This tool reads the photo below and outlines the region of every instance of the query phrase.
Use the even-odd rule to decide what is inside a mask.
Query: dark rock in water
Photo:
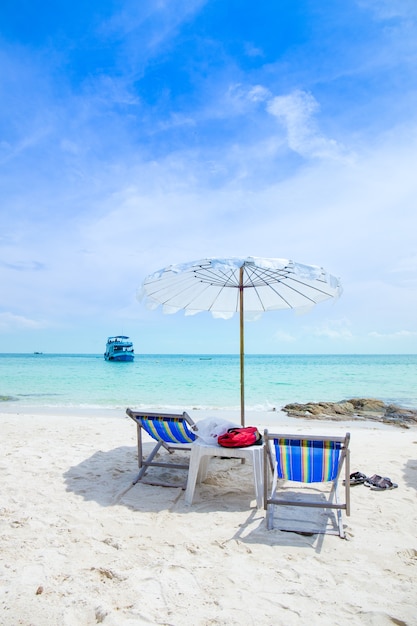
[[[396,405],[387,405],[383,401],[376,399],[368,399],[356,398],[337,402],[324,402],[300,404],[296,403],[288,404],[281,409],[291,417],[334,420],[351,419],[364,419],[373,420],[385,423],[394,424],[407,428],[411,424],[417,424],[417,410],[403,408]]]

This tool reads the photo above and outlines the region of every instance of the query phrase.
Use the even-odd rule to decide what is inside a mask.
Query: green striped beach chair
[[[137,441],[139,473],[133,482],[135,484],[140,481],[150,484],[169,487],[180,486],[185,490],[186,484],[180,485],[154,478],[147,477],[143,481],[150,467],[163,467],[171,469],[188,469],[188,463],[176,463],[164,461],[158,457],[159,460],[154,460],[161,446],[170,454],[176,451],[189,451],[196,438],[194,431],[198,430],[191,417],[185,411],[181,414],[155,413],[135,411],[128,408],[125,413],[135,421],[137,428]],[[143,452],[143,444],[142,429],[157,443],[149,454],[145,459]]]
[[[277,529],[311,534],[322,533],[337,534],[344,539],[344,532],[341,513],[343,509],[350,516],[349,444],[350,438],[349,433],[342,437],[303,435],[274,434],[264,431],[264,505],[268,530]],[[318,508],[323,509],[323,515],[313,522],[314,528],[300,528],[300,519],[281,519],[276,523],[275,515],[281,506]],[[343,503],[338,500],[338,481],[344,467],[344,494]],[[335,523],[329,527],[329,518],[334,509],[336,513]],[[307,525],[311,525],[312,519],[301,520],[301,527],[307,520]],[[269,490],[270,478],[272,472],[272,484]]]

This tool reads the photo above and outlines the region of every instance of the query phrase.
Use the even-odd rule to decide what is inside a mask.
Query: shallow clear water
[[[136,355],[134,363],[105,362],[102,355],[0,354],[0,397],[3,406],[31,406],[95,408],[99,407],[118,408],[132,407],[178,409],[190,408],[205,409],[238,409],[240,404],[239,357],[234,355]],[[245,402],[247,410],[270,410],[274,407],[278,409],[289,402],[336,401],[353,397],[371,397],[417,409],[417,355],[247,355],[245,361]]]

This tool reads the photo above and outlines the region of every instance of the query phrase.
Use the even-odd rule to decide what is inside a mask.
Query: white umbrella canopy
[[[264,312],[283,309],[308,309],[320,302],[340,296],[342,290],[340,281],[319,266],[300,264],[287,259],[249,257],[227,259],[211,258],[169,266],[154,273],[145,278],[139,295],[139,299],[145,299],[148,308],[154,309],[161,305],[164,313],[173,313],[184,309],[186,316],[205,311],[210,312],[214,317],[231,318],[236,311],[240,314],[241,422],[244,426],[244,318],[255,318]]]

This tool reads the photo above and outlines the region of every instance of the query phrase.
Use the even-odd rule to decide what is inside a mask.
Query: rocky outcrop
[[[337,402],[322,402],[301,404],[295,403],[288,404],[281,409],[291,417],[333,420],[354,419],[364,419],[393,424],[404,427],[407,427],[412,424],[417,424],[417,410],[403,408],[399,406],[391,404],[387,405],[383,401],[376,399],[368,399],[356,398]]]

